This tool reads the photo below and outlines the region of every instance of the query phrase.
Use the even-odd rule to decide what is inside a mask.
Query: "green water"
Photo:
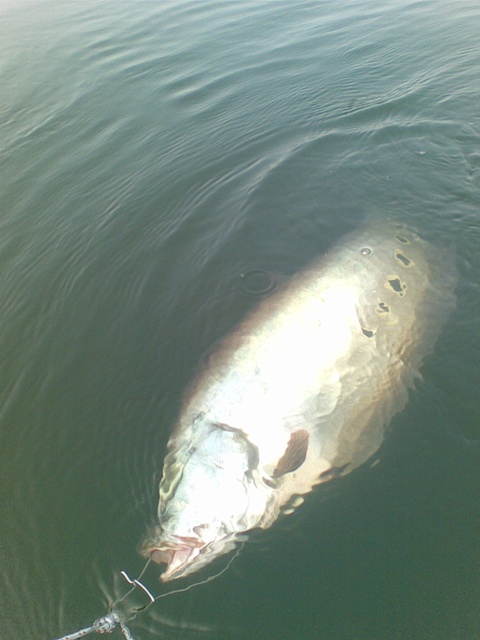
[[[406,410],[394,420],[376,466],[362,468],[342,482],[318,490],[295,515],[253,538],[219,579],[159,602],[130,625],[136,639],[281,640],[476,640],[480,639],[480,156],[480,7],[476,0],[350,1],[217,0],[7,1],[0,7],[0,196],[0,635],[7,640],[36,638],[50,640],[89,624],[127,590],[120,569],[137,576],[143,565],[136,547],[155,515],[157,488],[169,429],[199,358],[256,303],[240,275],[257,269],[279,278],[294,273],[372,211],[415,226],[426,239],[450,248],[458,267],[457,308],[427,362]],[[145,580],[155,593],[165,591],[152,571]]]

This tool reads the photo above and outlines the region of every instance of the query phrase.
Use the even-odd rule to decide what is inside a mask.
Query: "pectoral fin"
[[[306,458],[309,442],[309,435],[308,431],[302,429],[293,433],[290,438],[286,449],[283,455],[280,459],[274,472],[272,477],[276,478],[296,470],[302,465]]]

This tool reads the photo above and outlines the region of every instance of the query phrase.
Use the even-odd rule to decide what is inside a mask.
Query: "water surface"
[[[116,2],[38,0],[1,4],[1,82],[0,343],[0,629],[3,638],[55,638],[86,625],[105,613],[110,600],[126,592],[120,569],[137,576],[143,565],[136,546],[155,515],[157,489],[167,437],[184,389],[203,353],[256,302],[240,275],[258,270],[281,278],[295,272],[372,212],[415,226],[428,241],[449,247],[459,267],[458,306],[426,364],[406,410],[395,418],[376,467],[366,466],[340,483],[320,489],[295,516],[252,538],[227,572],[207,584],[159,602],[131,625],[136,639],[301,640],[477,640],[480,636],[480,406],[479,402],[480,318],[480,8],[475,0],[423,0],[411,2],[360,0],[335,1],[120,0]],[[145,580],[156,594],[162,591],[153,572]]]

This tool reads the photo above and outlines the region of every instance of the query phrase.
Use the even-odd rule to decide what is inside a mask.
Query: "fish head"
[[[166,458],[159,492],[158,525],[143,546],[142,554],[160,564],[166,564],[166,569],[159,579],[166,581],[186,576],[198,570],[219,556],[233,549],[236,542],[244,538],[243,533],[250,529],[261,526],[272,500],[272,488],[257,479],[258,451],[243,433],[220,424],[203,423],[196,425],[191,437],[179,445],[173,440]]]

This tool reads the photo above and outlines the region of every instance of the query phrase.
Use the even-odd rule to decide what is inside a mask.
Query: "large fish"
[[[385,428],[394,414],[403,408],[424,356],[429,353],[453,305],[453,281],[451,260],[402,226],[377,221],[360,228],[262,302],[214,349],[187,392],[180,415],[170,438],[159,489],[158,524],[145,541],[141,552],[166,568],[160,579],[166,581],[190,574],[232,548],[248,529],[270,527],[282,512],[291,512],[314,486],[336,475],[346,474],[372,456],[381,445]]]

